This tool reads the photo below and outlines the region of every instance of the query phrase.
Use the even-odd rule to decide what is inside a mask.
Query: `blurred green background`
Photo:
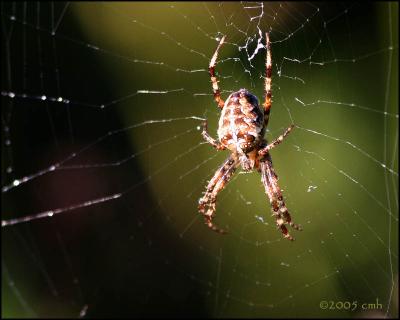
[[[253,317],[398,317],[398,3],[263,3],[224,3],[90,2],[54,3],[2,3],[2,186],[60,162],[60,167],[2,194],[2,220],[16,218],[58,208],[67,209],[60,215],[2,228],[2,317],[127,317],[132,316]],[[207,230],[196,209],[207,182],[229,153],[218,152],[202,141],[197,117],[208,118],[210,132],[215,138],[220,110],[214,105],[207,66],[218,42],[214,39],[227,34],[227,43],[221,50],[217,69],[224,98],[240,88],[248,88],[262,100],[264,65],[264,48],[248,63],[257,43],[258,29],[271,32],[273,64],[273,105],[266,139],[272,140],[293,122],[297,128],[271,155],[292,219],[303,226],[303,232],[292,231],[295,242],[285,241],[276,229],[258,172],[240,175],[238,172],[218,198],[215,224],[230,230],[225,237]],[[120,198],[71,210],[67,207],[115,194]],[[379,301],[383,306],[364,311],[361,304]],[[63,97],[62,103],[42,97]],[[320,306],[321,301],[329,301],[328,310]]]

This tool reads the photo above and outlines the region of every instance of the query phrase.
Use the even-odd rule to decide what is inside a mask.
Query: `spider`
[[[226,37],[222,37],[212,58],[209,65],[209,72],[211,79],[214,99],[221,110],[218,131],[218,141],[210,136],[207,129],[207,119],[203,123],[202,137],[218,150],[230,149],[231,154],[219,168],[207,185],[204,195],[199,201],[198,209],[205,219],[205,224],[213,230],[219,233],[227,233],[222,229],[218,228],[212,221],[216,210],[216,201],[218,193],[222,190],[229,181],[238,166],[241,165],[242,169],[247,172],[255,169],[261,173],[261,179],[270,202],[273,214],[276,219],[277,228],[281,230],[284,237],[290,240],[294,240],[288,231],[286,224],[297,230],[301,230],[300,226],[294,224],[283,199],[281,190],[277,182],[278,178],[273,167],[270,151],[284,140],[294,127],[293,124],[286,129],[283,134],[269,144],[264,137],[269,118],[271,107],[271,83],[272,65],[269,33],[266,33],[266,73],[264,89],[265,100],[261,108],[256,96],[245,89],[232,93],[225,102],[222,98],[215,72],[215,68],[217,57]]]

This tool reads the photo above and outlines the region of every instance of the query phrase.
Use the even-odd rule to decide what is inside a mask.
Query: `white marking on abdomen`
[[[239,147],[238,140],[235,128],[235,119],[234,112],[235,108],[231,108],[229,116],[230,126],[231,134],[235,144],[237,151],[239,152],[241,151]]]

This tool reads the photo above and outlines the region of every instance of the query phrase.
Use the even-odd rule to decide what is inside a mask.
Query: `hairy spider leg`
[[[215,66],[219,51],[224,42],[225,38],[225,36],[223,36],[219,43],[215,52],[210,62],[209,67],[209,72],[211,79],[214,96],[214,98],[218,105],[221,109],[223,108],[225,103],[221,96],[217,78],[215,74]]]
[[[207,129],[207,120],[205,120],[202,125],[203,126],[202,135],[204,139],[218,150],[224,150],[227,148],[221,144],[221,143],[210,136]]]
[[[276,223],[278,227],[281,231],[285,238],[293,241],[294,239],[289,233],[285,225],[285,224],[289,224],[293,228],[297,230],[301,230],[301,227],[293,223],[290,215],[283,199],[282,193],[280,188],[277,182],[278,178],[273,168],[272,160],[269,154],[260,162],[261,179],[263,184],[265,188],[265,191],[269,198],[273,213],[276,219]]]
[[[225,186],[229,181],[236,169],[239,164],[239,162],[230,155],[220,168],[216,172],[208,184],[204,195],[199,201],[198,211],[204,216],[206,225],[214,231],[221,233],[226,233],[226,231],[215,226],[212,222],[216,209],[216,199],[218,194]]]
[[[291,132],[294,127],[294,125],[292,124],[286,129],[284,133],[274,140],[269,144],[265,147],[259,150],[258,153],[260,156],[264,156],[265,155],[272,149],[281,143],[287,135]]]
[[[270,201],[273,213],[273,216],[275,216],[277,225],[281,230],[281,231],[285,238],[289,238],[289,240],[295,240],[288,233],[288,231],[285,225],[284,226],[284,221],[280,212],[279,209],[276,196],[275,196],[272,188],[271,183],[268,177],[266,170],[267,165],[266,162],[260,162],[261,180],[264,186],[265,190],[265,191]]]
[[[265,79],[264,92],[265,100],[263,104],[264,110],[264,118],[265,128],[268,124],[269,118],[272,102],[271,98],[272,98],[271,88],[272,78],[272,64],[271,51],[270,44],[269,33],[266,33],[266,72]]]
[[[272,160],[270,155],[266,156],[267,161],[267,165],[266,169],[267,175],[269,178],[273,192],[276,196],[278,201],[278,205],[286,223],[287,223],[292,227],[297,230],[301,230],[301,227],[297,225],[292,222],[291,217],[285,204],[281,190],[278,184],[278,177],[274,169],[272,164]]]

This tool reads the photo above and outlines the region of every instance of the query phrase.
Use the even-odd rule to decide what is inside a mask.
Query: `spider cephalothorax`
[[[272,166],[272,161],[269,151],[281,142],[294,127],[294,124],[287,128],[285,132],[270,144],[263,138],[268,123],[271,106],[271,80],[272,68],[269,36],[266,32],[266,72],[264,92],[266,101],[260,106],[257,97],[244,88],[232,93],[225,102],[221,97],[217,79],[215,75],[215,66],[219,50],[226,37],[222,38],[210,62],[209,68],[215,101],[222,110],[218,130],[219,142],[212,138],[207,131],[207,121],[203,125],[203,130],[202,134],[206,141],[219,150],[229,149],[232,153],[209,182],[204,196],[199,201],[199,211],[204,216],[206,224],[213,230],[222,233],[226,232],[215,226],[212,221],[216,209],[215,205],[217,194],[222,190],[240,164],[245,172],[256,168],[261,174],[263,183],[271,204],[272,210],[278,227],[286,238],[293,240],[284,224],[288,224],[300,231],[300,227],[294,224],[287,209],[280,189],[277,182],[278,178]]]

